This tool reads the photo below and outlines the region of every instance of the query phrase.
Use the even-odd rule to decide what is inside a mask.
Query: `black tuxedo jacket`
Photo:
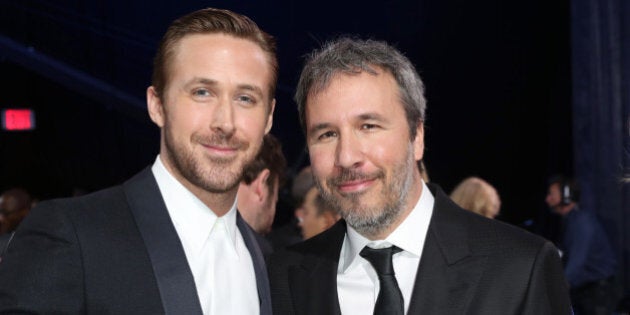
[[[78,198],[54,200],[40,203],[19,226],[14,238],[0,264],[0,313],[75,314],[202,314],[193,277],[180,241],[169,215],[151,170],[147,168],[122,185]],[[237,225],[253,259],[260,302],[261,314],[271,314],[269,287],[264,260],[252,229],[238,216]]]
[[[435,197],[435,204],[415,282],[408,314],[571,314],[567,283],[564,278],[558,253],[554,246],[540,238],[522,230],[475,214],[459,208],[437,186],[429,186]],[[342,220],[327,231],[305,242],[290,247],[285,251],[275,253],[268,264],[270,276],[273,309],[275,314],[340,314],[336,281],[340,252],[346,232],[346,223]]]

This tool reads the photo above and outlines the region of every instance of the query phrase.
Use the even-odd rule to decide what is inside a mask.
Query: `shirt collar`
[[[371,241],[359,233],[349,225],[347,227],[347,233],[342,246],[341,257],[344,261],[338,265],[343,273],[352,265],[358,263],[356,258],[358,257],[361,250],[367,245],[373,248],[384,248],[394,245],[400,248],[407,253],[417,257],[421,256],[422,251],[434,205],[434,197],[424,182],[422,182],[422,190],[420,198],[409,215],[385,240],[379,240]]]
[[[172,221],[180,238],[185,238],[184,242],[187,242],[195,253],[199,253],[207,239],[218,218],[215,213],[198,198],[177,180],[165,167],[159,155],[152,167],[152,171],[157,183]],[[224,222],[230,239],[230,243],[236,251],[236,233],[237,229],[236,222],[236,199],[230,210],[221,218]]]

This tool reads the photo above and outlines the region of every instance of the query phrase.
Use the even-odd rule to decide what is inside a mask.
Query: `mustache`
[[[366,173],[355,170],[349,169],[341,169],[340,173],[336,176],[329,179],[328,182],[329,186],[338,186],[346,182],[352,181],[369,180],[377,179],[385,177],[383,171],[376,171],[372,173]]]
[[[195,134],[192,136],[192,140],[207,146],[213,146],[230,147],[228,148],[239,150],[249,148],[249,143],[236,137],[231,134],[222,133],[218,133],[213,133],[209,135]]]

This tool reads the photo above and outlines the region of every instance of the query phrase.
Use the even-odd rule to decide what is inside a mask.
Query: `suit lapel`
[[[338,264],[341,248],[345,234],[345,222],[342,219],[329,230],[309,241],[313,241],[314,245],[309,252],[302,253],[302,262],[289,268],[289,284],[292,294],[293,300],[293,304],[296,309],[296,314],[341,314],[338,297],[336,280]]]
[[[437,186],[431,186],[435,199],[434,209],[417,274],[409,309],[407,314],[434,314],[439,313],[458,314],[465,313],[466,307],[469,303],[481,275],[486,258],[482,256],[473,256],[468,245],[468,234],[466,226],[466,217],[462,215],[461,211]]]
[[[251,256],[256,277],[257,288],[260,301],[260,315],[272,315],[271,306],[271,302],[269,282],[264,259],[263,254],[258,244],[253,230],[247,225],[238,212],[237,213],[237,226],[244,240],[245,244],[249,251]]]
[[[135,218],[139,230],[144,240],[154,271],[160,292],[162,303],[166,314],[202,314],[193,276],[189,266],[179,238],[171,220],[156,182],[150,168],[146,169],[125,183],[123,187],[132,212]]]

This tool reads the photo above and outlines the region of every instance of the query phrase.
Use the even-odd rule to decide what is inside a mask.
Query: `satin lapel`
[[[289,268],[289,284],[292,294],[293,300],[293,304],[296,309],[296,314],[341,314],[338,297],[336,280],[338,263],[342,244],[345,234],[345,222],[341,220],[329,230],[323,234],[319,235],[308,251],[302,252],[302,262]]]
[[[148,167],[143,171],[128,181],[123,186],[127,199],[136,221],[138,228],[144,240],[154,271],[160,292],[163,306],[166,314],[202,314],[193,276],[189,266],[179,238],[171,220],[152,172]]]
[[[260,315],[272,315],[270,292],[268,276],[263,254],[258,244],[253,230],[247,225],[238,212],[237,213],[237,226],[244,240],[245,244],[249,251],[251,256],[256,277],[257,288],[260,301]]]
[[[414,287],[408,314],[464,314],[469,304],[481,275],[486,258],[482,256],[473,256],[468,245],[468,234],[465,216],[461,216],[461,212],[439,188],[431,186],[435,199],[435,204]]]

